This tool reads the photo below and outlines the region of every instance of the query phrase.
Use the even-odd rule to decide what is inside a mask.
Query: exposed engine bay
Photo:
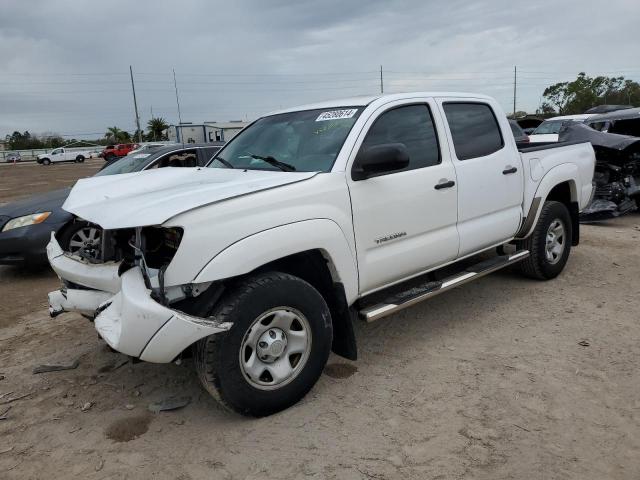
[[[559,140],[563,142],[580,141],[590,141],[596,154],[596,162],[594,174],[595,192],[592,202],[581,212],[580,217],[581,222],[595,222],[619,216],[634,210],[640,207],[640,138],[597,131],[583,124],[574,124],[563,128],[560,132]]]
[[[118,274],[120,275],[134,267],[140,267],[147,288],[152,291],[151,298],[166,306],[187,298],[195,297],[208,288],[211,283],[173,287],[165,287],[164,282],[164,275],[166,270],[176,253],[182,239],[183,232],[181,228],[169,228],[149,226],[145,227],[110,230],[101,230],[101,243],[99,248],[79,250],[76,254],[84,260],[92,264],[119,263]],[[76,285],[67,285],[74,288]]]

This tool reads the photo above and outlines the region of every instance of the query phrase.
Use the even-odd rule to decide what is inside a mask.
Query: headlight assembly
[[[38,224],[44,222],[51,214],[51,212],[42,212],[14,218],[10,220],[6,223],[2,229],[2,232],[26,226]]]

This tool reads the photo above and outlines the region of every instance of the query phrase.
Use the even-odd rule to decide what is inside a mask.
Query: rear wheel
[[[255,416],[264,416],[280,411],[296,403],[312,388],[321,374],[331,349],[332,335],[331,317],[326,303],[321,295],[309,284],[298,277],[278,272],[269,272],[249,277],[230,291],[208,315],[213,316],[219,321],[234,323],[227,333],[212,335],[198,342],[196,349],[196,369],[204,388],[224,405],[240,413]]]
[[[84,156],[80,155],[79,154],[76,158],[76,162],[80,163],[84,162],[85,158]]]
[[[534,231],[528,238],[519,243],[519,249],[525,249],[530,251],[530,256],[519,264],[521,272],[531,278],[542,280],[552,279],[559,275],[564,268],[570,254],[572,239],[572,223],[568,209],[564,204],[556,201],[549,201],[544,204]]]

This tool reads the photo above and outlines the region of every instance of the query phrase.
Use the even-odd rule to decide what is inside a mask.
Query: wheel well
[[[334,280],[330,260],[325,257],[320,250],[311,250],[284,257],[264,265],[253,271],[279,271],[296,276],[304,280],[314,287],[324,298],[330,310],[333,324],[333,341],[332,348],[333,352],[348,359],[355,360],[357,356],[357,350],[352,321],[352,314],[347,303],[344,287],[342,283]]]
[[[545,200],[548,201],[556,201],[565,204],[570,214],[572,222],[572,245],[575,246],[579,244],[580,231],[579,230],[579,207],[577,202],[574,198],[573,188],[572,190],[573,183],[566,181],[557,185],[550,191]]]

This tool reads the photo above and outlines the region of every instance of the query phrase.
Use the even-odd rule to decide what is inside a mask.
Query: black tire
[[[107,154],[104,156],[104,160],[107,162],[111,162],[115,157],[115,155],[110,153],[111,154]]]
[[[530,256],[518,264],[522,273],[531,278],[541,280],[547,280],[557,277],[564,268],[570,253],[572,241],[572,223],[569,211],[564,204],[556,201],[548,201],[543,204],[538,221],[532,234],[526,239],[518,243],[518,249],[525,249],[530,251]],[[555,222],[561,222],[564,232],[564,237],[562,243],[562,250],[556,259],[550,260],[547,256],[547,235],[551,226]]]
[[[79,254],[79,250],[83,250],[83,254],[98,258],[101,248],[101,239],[102,233],[100,227],[85,221],[77,221],[67,224],[56,236],[60,246],[65,252],[69,252]],[[84,230],[85,232],[85,237],[90,237],[84,247],[79,247],[76,242],[84,240],[77,234]],[[75,245],[70,245],[73,239]]]
[[[76,162],[80,163],[84,162],[85,158],[84,156],[80,155],[76,157]]]
[[[42,164],[46,166],[50,165],[51,163],[50,159],[46,158],[45,157],[42,161]]]
[[[266,416],[282,410],[298,402],[314,385],[322,373],[331,349],[332,337],[332,326],[330,313],[324,298],[309,284],[300,278],[280,272],[266,272],[249,277],[233,287],[218,303],[212,312],[206,312],[220,321],[234,323],[228,332],[212,335],[201,340],[196,344],[195,355],[196,370],[204,388],[225,406],[241,414],[253,416]],[[288,382],[279,387],[275,385],[268,390],[252,385],[241,365],[241,350],[253,327],[263,328],[264,323],[254,323],[269,311],[279,307],[300,313],[305,317],[310,334],[310,346],[305,347],[306,360]],[[256,346],[255,355],[260,356]],[[245,355],[248,346],[244,345]]]

